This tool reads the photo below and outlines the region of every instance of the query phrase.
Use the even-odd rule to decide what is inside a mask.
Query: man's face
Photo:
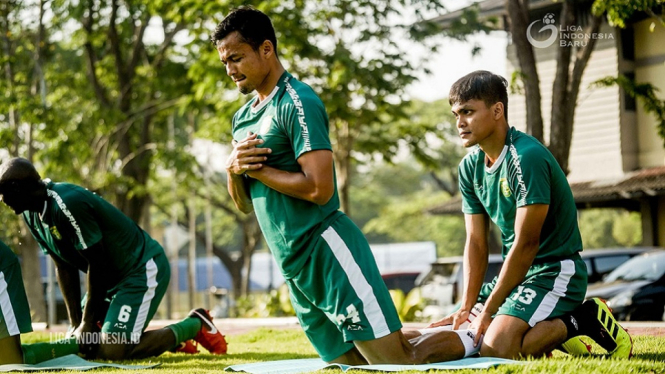
[[[23,195],[12,183],[14,182],[5,182],[0,189],[0,200],[6,205],[12,209],[17,215],[22,213],[27,210],[29,206],[27,196]]]
[[[456,119],[456,125],[459,135],[463,142],[463,147],[470,147],[480,143],[493,134],[497,124],[496,117],[494,114],[494,105],[488,109],[484,101],[472,99],[465,102],[454,103],[452,107],[452,112]]]
[[[225,65],[227,73],[233,80],[241,93],[246,95],[254,91],[263,83],[267,76],[269,71],[267,61],[260,52],[255,50],[248,44],[244,42],[237,31],[228,35],[223,39],[217,43],[217,48],[221,62]]]

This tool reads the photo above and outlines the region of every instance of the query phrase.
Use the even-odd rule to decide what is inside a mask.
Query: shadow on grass
[[[248,352],[246,353],[242,353],[222,355],[198,354],[194,355],[174,354],[163,355],[153,359],[153,360],[165,363],[172,363],[189,362],[193,360],[229,361],[273,361],[280,360],[303,359],[318,358],[318,355],[304,354],[298,354],[290,352],[269,352],[265,353],[255,352]],[[128,361],[130,364],[132,361]]]
[[[282,360],[305,359],[318,358],[318,355],[306,354],[298,354],[290,352],[269,352],[265,353],[257,352],[249,352],[243,353],[222,355],[200,354],[193,355],[183,354],[168,354],[157,357],[150,360],[130,361],[123,361],[121,364],[145,365],[150,363],[159,362],[163,365],[172,365],[176,366],[185,364],[190,366],[195,362],[197,366],[216,366],[220,365],[227,366],[245,363],[275,361]]]
[[[653,352],[648,352],[650,353],[639,353],[634,355],[631,359],[632,360],[637,360],[654,361],[665,362],[665,352],[661,352],[657,353]]]

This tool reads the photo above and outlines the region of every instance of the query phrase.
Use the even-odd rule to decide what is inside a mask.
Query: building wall
[[[647,19],[634,24],[635,38],[635,79],[637,83],[648,82],[660,89],[656,94],[665,101],[665,27],[657,23],[651,32],[652,19]],[[642,103],[638,99],[637,104],[635,130],[638,134],[638,164],[640,168],[647,168],[665,165],[665,149],[662,138],[657,135],[655,118],[652,114],[646,113],[642,107]]]
[[[570,173],[568,177],[571,182],[617,178],[623,176],[624,164],[621,148],[620,93],[618,87],[600,88],[592,88],[588,86],[593,82],[605,76],[617,76],[619,60],[617,46],[619,34],[607,24],[603,24],[599,32],[612,35],[614,39],[606,39],[598,40],[583,76],[578,99],[570,157]],[[549,143],[552,89],[556,66],[556,53],[559,46],[558,41],[548,48],[542,49],[535,48],[541,91],[545,138],[545,142]],[[526,107],[523,95],[509,94],[509,123],[521,130],[526,129]],[[515,47],[511,43],[507,51],[507,71],[506,76],[509,80],[515,70],[519,70]]]

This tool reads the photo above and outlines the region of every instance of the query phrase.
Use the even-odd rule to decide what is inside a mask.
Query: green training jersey
[[[487,213],[491,219],[500,229],[502,236],[502,254],[505,259],[515,239],[515,218],[517,208],[533,204],[548,204],[549,208],[541,233],[539,250],[535,259],[542,261],[555,260],[568,257],[582,249],[582,242],[577,221],[577,211],[571,190],[565,175],[551,153],[536,139],[511,127],[507,134],[504,148],[500,156],[490,168],[485,165],[485,153],[478,147],[463,159],[459,167],[459,184],[463,199],[463,213],[468,214],[476,214]]]
[[[294,78],[286,71],[280,78],[273,92],[256,106],[257,98],[252,99],[235,114],[233,121],[233,138],[238,141],[246,138],[249,132],[256,133],[265,142],[260,146],[272,149],[264,164],[283,171],[297,172],[302,169],[296,160],[306,152],[317,150],[332,150],[328,132],[328,117],[322,102],[309,86]],[[319,205],[283,194],[252,178],[248,178],[249,191],[257,218],[267,243],[273,254],[283,274],[287,279],[291,278],[302,268],[312,249],[308,244],[311,238],[321,233],[339,213],[339,200],[336,187],[333,197],[324,205]]]
[[[145,263],[156,255],[164,253],[163,248],[135,223],[115,207],[96,194],[84,188],[69,183],[54,183],[47,180],[47,197],[43,212],[24,211],[23,217],[33,235],[44,253],[56,257],[87,273],[88,263],[79,252],[101,243],[108,257],[105,269],[110,279],[115,283],[135,271],[145,272]]]
[[[0,240],[0,270],[12,265],[18,261],[18,259],[14,252],[4,243]]]

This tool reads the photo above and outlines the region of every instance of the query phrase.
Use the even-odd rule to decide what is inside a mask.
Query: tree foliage
[[[356,179],[352,191],[352,201],[357,210],[363,213],[354,216],[355,222],[361,227],[371,243],[425,241],[432,241],[436,243],[438,256],[460,255],[463,250],[465,236],[464,223],[460,216],[432,216],[427,213],[428,209],[444,202],[451,197],[448,193],[441,191],[429,173],[410,158],[392,165],[379,162],[373,165]]]
[[[594,85],[604,87],[617,85],[627,92],[630,96],[641,101],[645,112],[652,114],[656,118],[657,126],[657,132],[662,139],[665,148],[665,100],[662,100],[657,96],[658,88],[649,83],[638,83],[633,79],[629,78],[624,75],[620,75],[617,77],[606,77],[595,82]]]
[[[626,28],[626,20],[630,19],[636,12],[644,12],[665,26],[665,22],[662,17],[665,3],[663,0],[633,0],[629,1],[621,0],[596,0],[593,4],[593,12],[596,14],[605,14],[611,26]]]
[[[642,240],[642,234],[640,217],[639,213],[612,209],[589,209],[581,212],[579,225],[585,248],[629,247],[639,245]]]
[[[511,80],[511,88],[518,88],[525,97],[527,132],[545,144],[544,133],[543,110],[551,110],[550,135],[548,147],[565,172],[569,171],[569,159],[575,114],[582,77],[597,41],[593,37],[578,46],[563,45],[556,48],[556,66],[554,82],[552,89],[552,104],[550,108],[543,108],[539,74],[533,47],[527,39],[527,29],[532,19],[529,7],[529,1],[515,0],[506,0],[506,20],[512,41],[515,46],[519,68]],[[662,14],[663,0],[624,1],[620,0],[596,0],[592,2],[583,2],[571,0],[565,0],[560,3],[558,20],[560,20],[559,28],[565,29],[573,25],[583,27],[582,33],[589,34],[597,33],[604,17],[613,25],[621,27],[625,26],[625,22],[638,12],[645,12],[664,25]],[[469,35],[487,31],[487,21],[477,18],[477,11],[472,5],[460,19],[470,21],[466,24],[455,23],[444,33],[462,41]]]
[[[224,174],[211,176],[193,156],[194,140],[200,137],[227,144],[230,140],[232,114],[248,99],[238,94],[207,38],[214,27],[235,4],[231,1],[205,2],[156,0],[14,1],[0,1],[0,63],[3,67],[0,102],[0,140],[9,145],[7,155],[32,158],[43,176],[79,184],[101,194],[144,227],[163,225],[175,207],[176,219],[184,226],[189,212],[182,202],[195,195],[198,216],[205,206],[213,206],[214,250],[233,274],[236,294],[246,292],[252,252],[262,245],[255,217],[238,213],[226,195]],[[438,0],[393,0],[380,2],[367,0],[245,1],[266,13],[272,18],[278,37],[278,53],[290,72],[315,88],[328,109],[343,200],[348,201],[348,186],[359,155],[378,155],[393,160],[403,147],[410,147],[421,161],[433,165],[446,159],[440,147],[440,123],[422,120],[420,109],[412,110],[404,90],[413,81],[423,62],[408,60],[407,46],[400,45],[395,33],[414,34],[412,24],[442,7]],[[11,243],[27,243],[16,225],[2,238]],[[203,220],[197,217],[197,236],[204,237]],[[37,21],[25,20],[24,14],[39,14]],[[18,221],[10,216],[8,226]],[[434,48],[421,40],[425,48]]]

